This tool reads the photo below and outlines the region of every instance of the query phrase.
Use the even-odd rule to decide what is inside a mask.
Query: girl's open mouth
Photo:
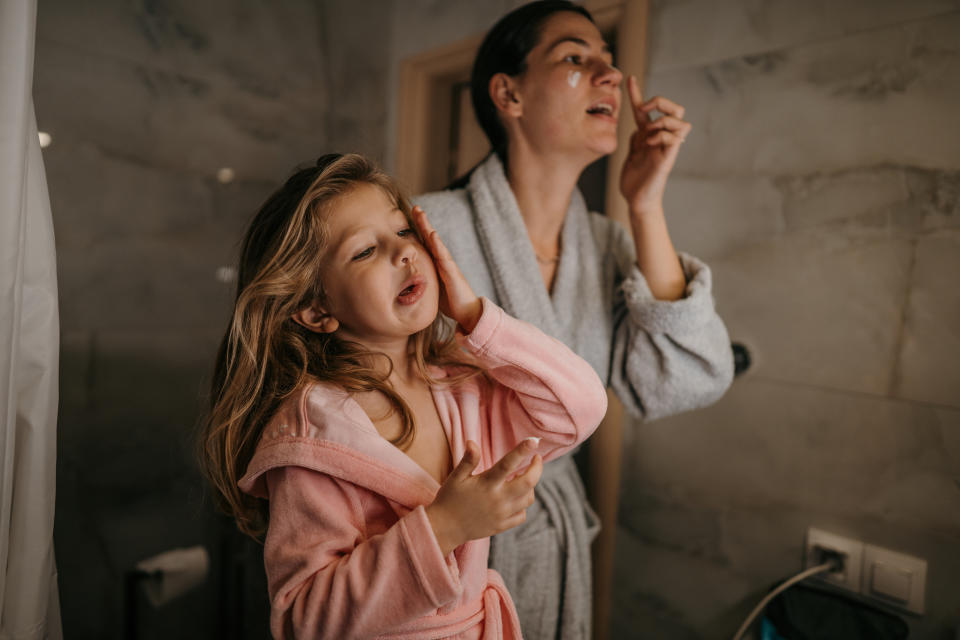
[[[412,304],[417,301],[423,296],[425,289],[425,280],[420,276],[415,276],[403,284],[404,286],[397,297],[397,303],[405,305]]]

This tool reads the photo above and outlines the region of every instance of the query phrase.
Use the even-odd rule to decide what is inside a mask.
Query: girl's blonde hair
[[[363,183],[379,186],[410,221],[412,208],[395,182],[362,155],[327,154],[313,166],[298,171],[264,203],[252,221],[243,243],[234,311],[217,356],[208,415],[204,419],[198,444],[201,468],[212,483],[219,506],[235,518],[241,531],[257,539],[265,530],[267,519],[266,502],[243,493],[237,485],[252,457],[264,427],[283,400],[312,381],[331,382],[351,392],[380,391],[400,415],[404,429],[393,443],[402,449],[409,445],[416,429],[412,411],[372,362],[379,355],[330,333],[314,333],[291,319],[294,313],[324,300],[320,257],[329,239],[324,215],[338,200]],[[428,365],[455,366],[460,372],[442,383],[454,384],[480,371],[456,345],[448,325],[439,316],[431,325],[410,337],[416,365],[425,379],[438,384],[429,374]]]

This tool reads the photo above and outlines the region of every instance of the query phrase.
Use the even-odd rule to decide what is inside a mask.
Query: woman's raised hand
[[[685,109],[680,105],[659,96],[644,102],[637,80],[632,75],[628,79],[628,94],[637,129],[631,137],[628,153],[621,174],[621,191],[627,200],[632,214],[639,215],[652,211],[662,211],[662,202],[667,178],[675,163],[680,146],[693,127],[683,119]],[[650,114],[655,109],[664,115],[653,121]]]
[[[422,208],[415,206],[412,211],[412,217],[425,246],[432,256],[441,283],[440,310],[456,322],[465,333],[470,333],[478,323],[482,310],[482,304],[479,298],[474,292],[451,255],[429,222],[426,214]]]
[[[524,459],[535,451],[537,444],[536,439],[528,438],[502,457],[496,464],[481,474],[471,475],[480,460],[479,446],[468,440],[463,458],[443,483],[434,501],[425,508],[442,552],[445,556],[466,541],[487,537],[514,527],[526,520],[526,509],[534,502],[534,488],[542,475],[543,466],[540,454],[534,455],[527,469],[517,473]]]

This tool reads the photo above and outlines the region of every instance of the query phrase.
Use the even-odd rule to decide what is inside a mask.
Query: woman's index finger
[[[661,96],[656,96],[648,101],[644,108],[645,112],[655,109],[664,115],[668,115],[682,120],[685,113],[685,108],[681,105]]]
[[[638,126],[642,126],[649,122],[649,114],[642,110],[643,104],[643,96],[637,80],[635,76],[631,75],[628,79],[628,93],[635,120]]]

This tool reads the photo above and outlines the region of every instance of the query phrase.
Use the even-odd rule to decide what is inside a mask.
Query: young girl
[[[218,357],[211,409],[203,435],[203,464],[223,503],[243,531],[257,537],[265,530],[265,562],[272,608],[271,627],[275,638],[520,638],[514,606],[498,574],[487,568],[489,536],[522,523],[545,460],[564,454],[590,435],[606,412],[606,391],[591,367],[562,344],[475,295],[423,213],[409,205],[392,181],[359,155],[329,155],[296,174],[263,205],[244,241],[234,313]],[[437,310],[456,322],[456,335],[450,335]]]

